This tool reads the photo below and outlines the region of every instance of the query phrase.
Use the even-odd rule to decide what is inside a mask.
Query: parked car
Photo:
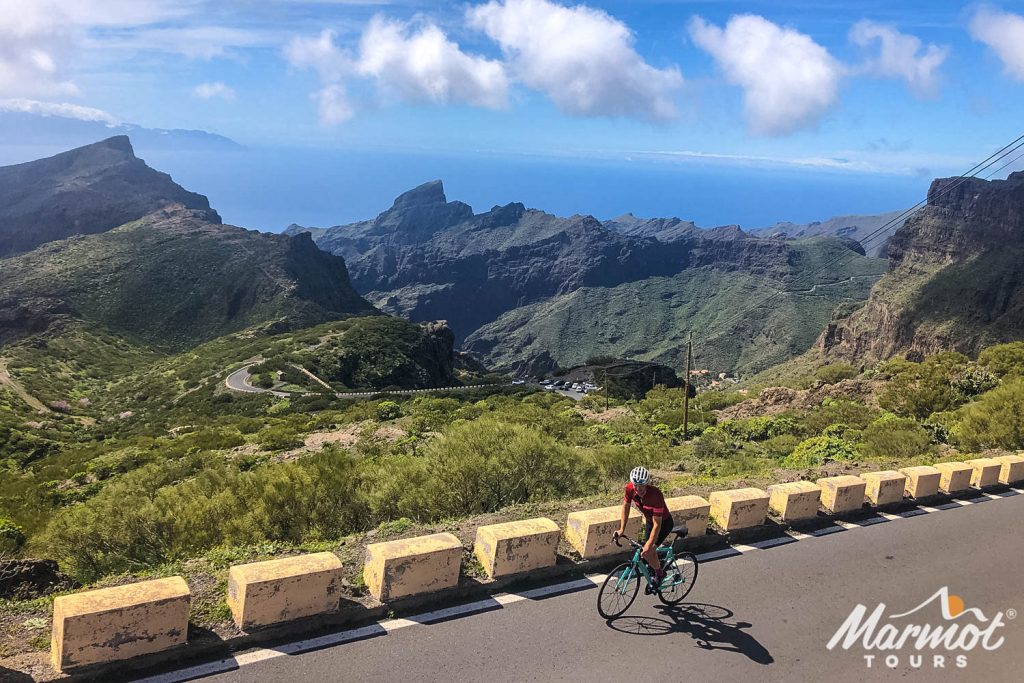
[[[510,383],[513,385],[523,385],[526,383],[525,380],[519,379],[515,379]]]
[[[539,382],[542,385],[549,385],[551,384],[551,380],[548,379],[544,379]]]

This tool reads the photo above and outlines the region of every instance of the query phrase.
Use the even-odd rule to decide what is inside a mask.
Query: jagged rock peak
[[[423,184],[400,195],[395,200],[392,209],[397,209],[436,204],[446,204],[447,200],[441,180],[434,180]]]

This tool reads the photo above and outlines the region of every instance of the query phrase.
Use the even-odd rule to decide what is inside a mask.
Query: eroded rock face
[[[817,344],[826,356],[871,362],[903,354],[915,357],[950,349],[973,355],[983,346],[1021,338],[1024,324],[1024,173],[1014,173],[1005,181],[938,179],[930,187],[928,205],[912,218],[891,238],[888,248],[890,271],[876,285],[862,309],[831,321]]]

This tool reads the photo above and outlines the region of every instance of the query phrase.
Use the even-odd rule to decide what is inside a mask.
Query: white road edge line
[[[937,508],[929,506],[922,505],[918,505],[918,508],[925,511],[929,513],[930,513],[941,511]]]
[[[881,517],[887,520],[892,521],[904,519],[905,518],[901,516],[893,513],[879,511],[877,514]]]
[[[812,535],[790,529],[786,533],[791,537],[797,540],[803,540],[811,538],[815,538]]]
[[[834,523],[842,528],[847,530],[863,528],[861,526],[853,523],[841,520],[835,520]]]

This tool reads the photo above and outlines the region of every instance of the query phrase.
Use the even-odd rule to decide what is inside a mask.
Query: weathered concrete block
[[[696,537],[705,535],[710,513],[710,503],[702,497],[693,495],[688,495],[666,499],[666,504],[672,516],[676,526],[686,525],[689,537]]]
[[[865,492],[869,501],[876,506],[882,506],[898,503],[903,500],[906,484],[906,475],[896,471],[889,470],[885,471],[866,473],[859,476],[866,482]]]
[[[379,600],[385,601],[427,592],[437,591],[456,586],[460,575],[463,546],[457,537],[448,532],[368,545],[364,570],[364,580],[371,594]]]
[[[546,518],[532,519],[478,527],[474,548],[474,552],[490,578],[496,578],[554,566],[557,558],[557,548],[561,534],[559,527],[554,521]]]
[[[1006,455],[992,458],[999,462],[1001,466],[998,481],[1002,484],[1012,485],[1024,481],[1024,457],[1017,455]]]
[[[709,497],[711,507],[710,516],[723,530],[730,531],[757,526],[764,523],[767,516],[769,501],[769,496],[765,491],[755,488],[745,488],[732,490],[712,492]]]
[[[971,480],[971,485],[976,488],[984,488],[998,484],[1002,463],[992,458],[979,458],[965,461],[965,464],[971,466],[973,470]]]
[[[191,593],[183,577],[172,577],[56,597],[54,602],[51,647],[51,660],[55,669],[62,671],[87,665],[117,661],[173,648],[186,642]]]
[[[811,481],[798,481],[771,485],[766,488],[769,496],[769,507],[783,522],[792,522],[812,519],[817,516],[820,505],[821,488]]]
[[[839,514],[859,510],[863,507],[865,498],[866,484],[865,480],[857,476],[847,475],[830,477],[817,479],[817,484],[822,488],[821,502],[824,509],[833,514]]]
[[[926,466],[902,467],[899,471],[907,477],[906,488],[905,492],[907,496],[917,499],[923,499],[937,494],[941,473],[936,467]]]
[[[244,630],[335,611],[338,607],[342,575],[342,563],[337,556],[329,552],[319,553],[233,566],[229,570],[228,595],[227,601],[237,626]]]
[[[792,522],[816,518],[819,509],[821,493],[821,488],[812,482],[806,481],[798,481],[772,485],[767,488],[770,509],[779,515],[783,522]]]
[[[593,559],[624,552],[624,548],[615,546],[612,536],[620,525],[622,505],[570,513],[567,520],[566,539],[584,559]],[[625,531],[628,536],[636,540],[641,533],[642,517],[638,511],[631,507]]]
[[[969,489],[973,472],[973,467],[962,462],[947,462],[934,465],[940,472],[939,490],[944,493],[949,494],[955,494]]]

